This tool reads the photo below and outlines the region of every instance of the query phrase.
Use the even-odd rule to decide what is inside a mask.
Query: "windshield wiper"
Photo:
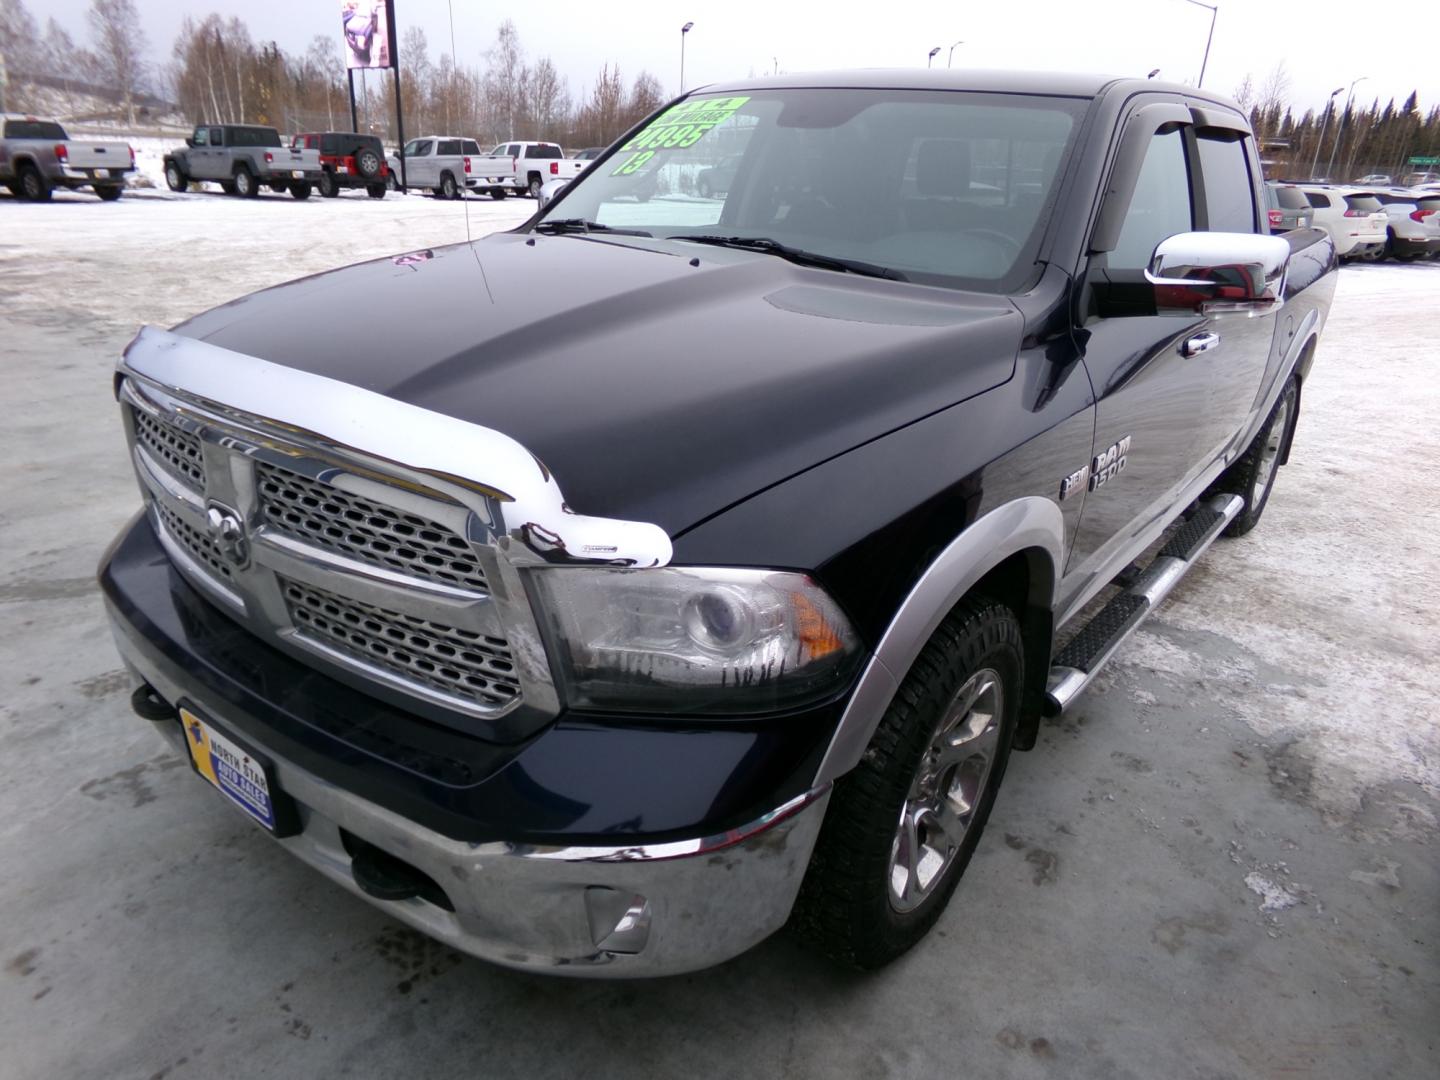
[[[872,263],[811,252],[784,244],[771,238],[711,235],[674,235],[670,239],[774,255],[800,265],[906,282],[906,276],[895,270]]]
[[[534,226],[534,231],[550,234],[581,233],[599,232],[614,235],[626,235],[648,237],[653,236],[650,232],[637,229],[615,228],[598,222],[580,218],[567,218],[543,221]]]

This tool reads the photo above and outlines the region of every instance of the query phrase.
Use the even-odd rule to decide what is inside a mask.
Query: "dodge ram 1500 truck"
[[[124,141],[72,141],[59,123],[26,116],[4,116],[0,132],[0,182],[14,194],[34,202],[48,201],[56,187],[75,189],[87,186],[103,201],[114,201],[122,196],[127,175],[135,170],[134,150]]]
[[[638,126],[517,230],[313,276],[229,303],[170,329],[143,328],[121,359],[114,383],[144,505],[105,554],[99,573],[119,648],[137,679],[132,703],[226,799],[317,870],[428,934],[495,963],[574,975],[641,976],[694,970],[740,953],[784,925],[841,962],[872,969],[914,945],[939,918],[977,844],[1011,752],[1034,746],[1040,717],[1064,709],[1217,536],[1254,528],[1287,456],[1336,278],[1333,243],[1314,229],[1269,235],[1255,141],[1244,113],[1228,100],[1179,85],[1061,75],[905,71],[783,77],[694,90]],[[637,198],[663,169],[680,176],[738,154],[723,199]],[[315,319],[339,294],[367,297],[365,321]]]

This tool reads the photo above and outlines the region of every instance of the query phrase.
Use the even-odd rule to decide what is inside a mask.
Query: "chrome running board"
[[[1053,716],[1063,712],[1085,688],[1126,639],[1164,599],[1220,533],[1243,510],[1244,500],[1238,495],[1217,495],[1206,502],[1175,532],[1157,556],[1129,587],[1111,599],[1052,660],[1048,679],[1045,706],[1046,715]]]

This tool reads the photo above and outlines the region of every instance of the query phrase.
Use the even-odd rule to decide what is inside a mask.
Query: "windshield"
[[[1086,101],[1073,99],[939,91],[827,89],[789,89],[690,97],[645,125],[598,169],[588,169],[544,219],[578,219],[675,240],[688,236],[763,238],[821,256],[864,262],[913,281],[1001,291],[1031,274],[1045,211]]]

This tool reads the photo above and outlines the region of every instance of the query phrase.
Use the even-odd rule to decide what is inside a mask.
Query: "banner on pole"
[[[342,0],[341,5],[343,39],[346,64],[349,69],[383,69],[397,67],[397,58],[393,55],[394,37],[392,30],[394,23],[393,0]]]

